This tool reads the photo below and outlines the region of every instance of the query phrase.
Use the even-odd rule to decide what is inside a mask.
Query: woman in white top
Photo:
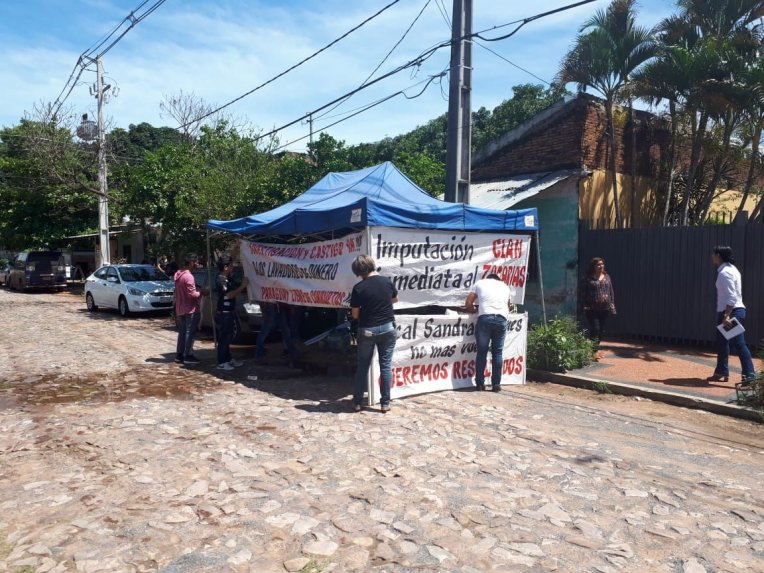
[[[717,268],[716,290],[717,294],[717,325],[722,324],[726,327],[732,327],[731,319],[734,318],[742,324],[746,314],[742,298],[742,283],[740,271],[734,266],[734,258],[732,249],[727,246],[718,246],[713,249],[712,262]],[[755,372],[750,351],[746,343],[744,332],[728,340],[717,328],[716,335],[717,357],[717,364],[713,375],[706,379],[710,381],[728,381],[729,377],[728,359],[731,347],[737,350],[741,363],[743,382],[754,376]]]

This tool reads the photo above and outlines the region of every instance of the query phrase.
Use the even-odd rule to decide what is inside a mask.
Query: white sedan
[[[174,282],[165,274],[151,265],[129,264],[103,265],[86,279],[84,288],[86,305],[89,311],[94,312],[100,307],[117,309],[123,317],[131,313],[164,310],[170,311],[173,307],[174,295]]]

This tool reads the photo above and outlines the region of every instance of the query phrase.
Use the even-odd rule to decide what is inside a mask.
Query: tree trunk
[[[744,210],[744,206],[752,187],[756,169],[758,153],[763,128],[759,127],[752,130],[752,139],[751,143],[752,149],[750,163],[743,194],[741,200],[737,215],[739,216]],[[758,209],[761,205],[761,201],[759,201]],[[751,217],[753,218],[754,213],[750,213]]]
[[[697,211],[699,215],[698,221],[704,221],[707,216],[714,199],[715,193],[721,178],[723,168],[728,158],[730,149],[731,139],[736,123],[736,115],[732,112],[725,113],[725,120],[722,149],[717,155],[714,165],[714,169],[713,176],[705,195]]]
[[[696,113],[693,109],[691,113],[692,133],[692,146],[690,164],[688,171],[686,190],[683,198],[680,225],[685,226],[688,224],[689,205],[690,197],[694,189],[694,181],[700,161],[703,141],[708,121],[708,113],[705,111],[701,111],[700,118],[696,124]]]
[[[662,221],[663,226],[667,225],[671,202],[673,194],[673,187],[675,175],[676,161],[677,133],[678,129],[677,124],[676,102],[670,100],[669,104],[671,127],[670,152],[669,165],[669,174],[666,195],[663,212]]]
[[[622,221],[620,209],[617,183],[616,160],[616,154],[615,129],[613,115],[613,103],[611,98],[606,101],[606,110],[609,134],[610,160],[610,169],[612,178],[611,193],[615,211],[616,223],[616,228],[622,228]]]
[[[634,229],[636,222],[637,199],[636,176],[636,163],[637,159],[636,148],[636,128],[633,105],[633,100],[629,97],[629,120],[631,131],[631,148],[630,152],[631,162],[631,202],[630,227]]]

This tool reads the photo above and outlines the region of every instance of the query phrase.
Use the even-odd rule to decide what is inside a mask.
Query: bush
[[[541,324],[532,327],[528,335],[528,344],[527,355],[529,368],[554,372],[564,372],[582,367],[592,363],[594,351],[594,345],[578,327],[575,320],[571,317],[556,317],[545,325]]]

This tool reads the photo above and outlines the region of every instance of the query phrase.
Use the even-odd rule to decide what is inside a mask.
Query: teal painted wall
[[[576,294],[578,279],[577,261],[578,257],[578,178],[571,178],[543,191],[538,195],[514,205],[513,209],[537,208],[540,230],[541,266],[547,317],[551,319],[558,315],[576,315]],[[541,322],[542,310],[538,274],[527,284],[524,309],[529,313],[530,324]],[[529,255],[535,257],[535,249]]]

